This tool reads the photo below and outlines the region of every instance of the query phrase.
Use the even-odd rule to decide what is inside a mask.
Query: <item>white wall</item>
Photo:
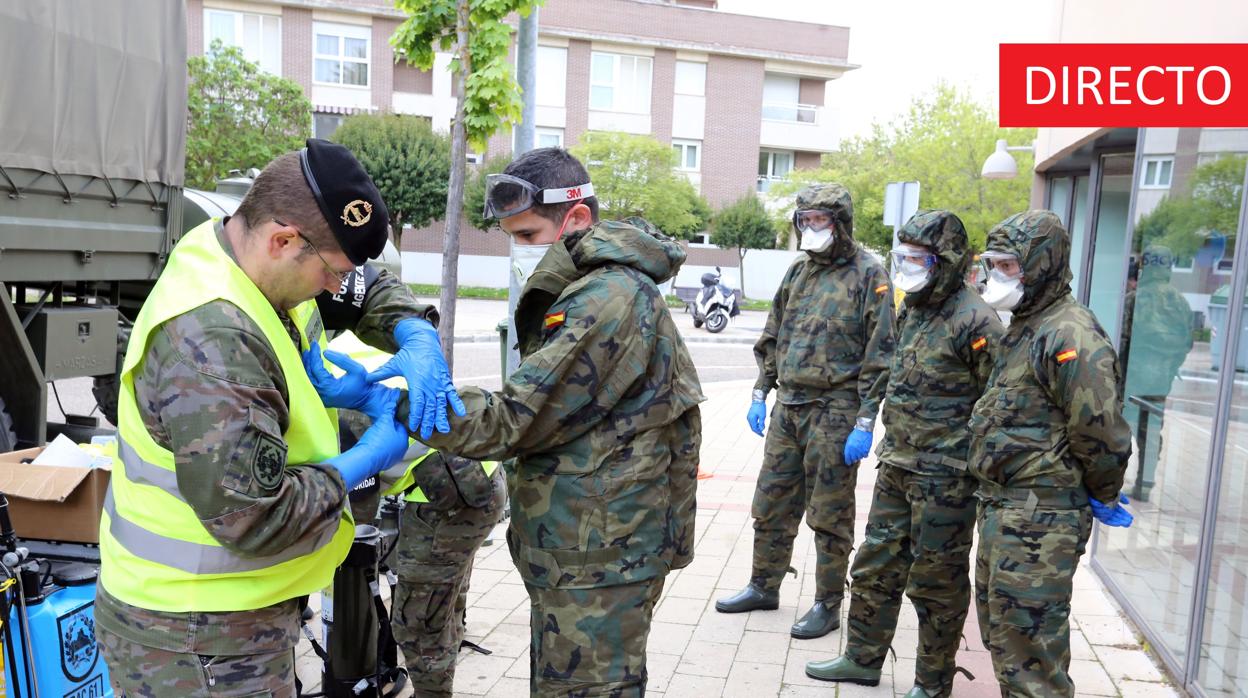
[[[744,262],[746,296],[752,299],[772,299],[793,260],[806,253],[784,250],[754,250],[747,253]],[[508,257],[461,255],[459,262],[459,285],[493,288],[507,288],[509,284],[509,261]],[[402,278],[405,283],[441,285],[441,254],[403,251],[402,256]],[[675,286],[701,288],[700,278],[703,273],[715,271],[713,266],[684,265],[675,280]],[[734,266],[722,270],[722,282],[733,288],[741,288],[740,270]],[[665,292],[671,292],[671,283],[664,286]]]
[[[493,288],[508,288],[510,275],[508,257],[461,255],[458,261],[458,276],[459,285]],[[441,285],[442,257],[441,253],[424,253],[404,251],[402,255],[402,280],[406,283],[413,283]]]

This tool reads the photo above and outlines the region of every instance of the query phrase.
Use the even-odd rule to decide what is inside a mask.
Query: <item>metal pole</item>
[[[517,157],[533,149],[537,143],[535,138],[537,57],[539,8],[535,6],[527,17],[520,17],[517,41],[517,78],[522,94],[522,118],[516,129],[514,156]],[[504,381],[519,365],[518,339],[514,322],[514,316],[521,290],[513,272],[509,276],[508,309],[507,320],[508,328],[506,369],[502,377]],[[511,246],[513,251],[510,257],[510,268],[515,269],[514,241]]]
[[[519,21],[517,53],[517,80],[522,93],[522,119],[516,130],[515,157],[535,148],[536,74],[539,8],[534,7],[528,17],[521,17]]]

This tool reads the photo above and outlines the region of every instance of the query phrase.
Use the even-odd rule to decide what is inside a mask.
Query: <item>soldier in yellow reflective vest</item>
[[[373,425],[354,448],[340,454],[333,401],[316,394],[299,353],[323,338],[325,328],[353,328],[362,339],[395,353],[414,400],[434,404],[450,381],[443,357],[426,342],[437,316],[391,275],[376,276],[345,323],[322,317],[314,297],[344,293],[344,278],[384,247],[388,214],[378,191],[356,159],[344,147],[312,139],[304,150],[279,157],[260,174],[234,216],[199,226],[180,239],[135,324],[123,366],[118,416],[119,452],[100,525],[101,578],[95,609],[97,635],[117,696],[295,695],[294,655],[302,598],[328,585],[353,540],[353,520],[344,506],[350,487],[402,458],[408,444],[407,430],[393,419],[398,391],[380,385],[360,406],[374,415]],[[407,322],[410,341],[400,341],[395,330]]]
[[[404,458],[411,458],[401,476],[384,490],[383,495],[401,495],[406,502],[400,519],[398,543],[391,559],[399,581],[391,607],[391,630],[402,650],[415,698],[451,697],[456,658],[464,637],[466,600],[474,556],[502,516],[506,500],[503,473],[497,461],[477,461],[438,452],[414,441]],[[348,332],[333,339],[327,358],[342,352],[367,369],[376,369],[390,358],[388,354],[366,345]],[[368,418],[356,419],[356,413],[347,413],[352,432],[365,427]],[[313,384],[321,385],[316,376],[328,375],[315,371]]]

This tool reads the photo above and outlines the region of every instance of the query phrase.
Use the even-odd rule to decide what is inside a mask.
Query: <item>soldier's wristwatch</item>
[[[875,420],[863,417],[858,417],[855,424],[855,428],[869,433],[873,432],[874,425],[874,421]]]
[[[752,397],[753,401],[758,402],[765,402],[767,394],[767,391],[759,389],[754,389],[752,392]]]

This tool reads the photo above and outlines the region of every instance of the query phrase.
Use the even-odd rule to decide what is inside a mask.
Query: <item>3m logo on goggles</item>
[[[588,182],[570,187],[542,189],[524,179],[506,174],[490,174],[486,180],[486,196],[483,214],[485,218],[498,219],[510,217],[527,210],[538,204],[551,205],[577,201],[594,196],[593,184]]]

